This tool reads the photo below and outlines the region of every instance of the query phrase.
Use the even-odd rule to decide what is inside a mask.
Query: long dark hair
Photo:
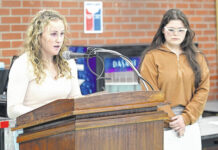
[[[180,46],[184,53],[187,58],[189,64],[193,71],[195,75],[195,88],[197,88],[198,87],[201,80],[201,70],[199,64],[196,59],[196,55],[198,50],[196,46],[194,45],[193,40],[195,34],[193,30],[191,30],[188,20],[184,13],[178,9],[169,9],[164,15],[160,24],[159,28],[156,33],[154,37],[150,46],[143,52],[140,64],[139,70],[141,70],[141,67],[145,54],[150,51],[158,48],[165,43],[165,38],[163,33],[162,32],[163,28],[172,20],[181,20],[187,30],[186,35],[184,40],[181,44]]]

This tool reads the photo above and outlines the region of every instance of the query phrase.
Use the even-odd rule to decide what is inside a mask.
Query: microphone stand
[[[129,58],[116,51],[106,49],[98,48],[90,48],[92,49],[88,51],[90,52],[88,53],[93,54],[91,53],[96,54],[97,52],[106,53],[110,53],[118,56],[125,60],[131,67],[142,82],[147,92],[148,91],[149,91],[147,84],[151,87],[152,91],[153,89],[153,88],[150,84],[149,82],[144,79],[143,78],[136,68],[134,66],[130,60],[129,59]]]

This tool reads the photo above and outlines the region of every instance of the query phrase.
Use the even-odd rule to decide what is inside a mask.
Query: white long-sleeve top
[[[9,74],[9,78],[7,96],[7,112],[9,117],[13,119],[23,114],[33,110],[39,107],[49,103],[55,100],[60,99],[73,98],[81,96],[81,93],[77,76],[77,70],[75,61],[72,59],[68,62],[71,69],[72,77],[71,79],[67,79],[66,77],[62,77],[57,79],[55,79],[50,75],[48,71],[46,71],[46,77],[41,84],[36,84],[36,77],[34,74],[33,67],[31,63],[28,59],[27,53],[25,53],[15,60],[12,66]]]

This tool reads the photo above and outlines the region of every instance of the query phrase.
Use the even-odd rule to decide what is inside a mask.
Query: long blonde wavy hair
[[[24,43],[23,52],[27,52],[29,57],[29,60],[32,64],[34,69],[34,73],[36,77],[36,83],[40,84],[41,83],[42,83],[46,76],[45,72],[44,71],[46,62],[42,59],[42,55],[40,41],[41,36],[45,28],[49,23],[50,21],[57,20],[62,20],[65,27],[65,33],[68,33],[67,32],[67,23],[64,17],[60,15],[57,11],[51,10],[43,10],[38,12],[34,18],[32,19],[30,24],[27,30],[26,39]],[[67,50],[67,46],[66,45],[67,39],[66,34],[65,34],[64,41],[59,53],[59,54],[53,57],[53,60],[55,64],[58,74],[56,78],[61,77],[63,77],[72,78],[71,74],[71,70],[66,60],[64,60],[62,56],[63,52]]]

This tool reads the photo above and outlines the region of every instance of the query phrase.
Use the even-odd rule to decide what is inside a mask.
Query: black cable
[[[104,61],[100,56],[96,55],[96,58],[99,58],[100,62],[101,60],[102,66],[102,70],[100,74],[101,75],[99,75],[92,70],[89,64],[89,60],[91,55],[92,55],[91,51],[90,53],[88,53],[87,61],[87,65],[91,73],[95,75],[97,78],[96,80],[102,79],[106,79],[106,78],[101,76],[103,75],[105,69],[104,68]]]
[[[92,54],[96,54],[96,52],[107,53],[109,53],[120,57],[127,61],[131,67],[137,75],[142,81],[147,83],[150,87],[153,91],[154,90],[150,83],[144,79],[138,71],[134,66],[131,61],[128,57],[123,55],[120,53],[116,51],[106,49],[100,48],[94,48],[90,47],[89,49],[88,47],[88,51],[90,54],[94,53]],[[144,82],[145,89],[146,88],[148,91],[148,88],[145,84]]]

